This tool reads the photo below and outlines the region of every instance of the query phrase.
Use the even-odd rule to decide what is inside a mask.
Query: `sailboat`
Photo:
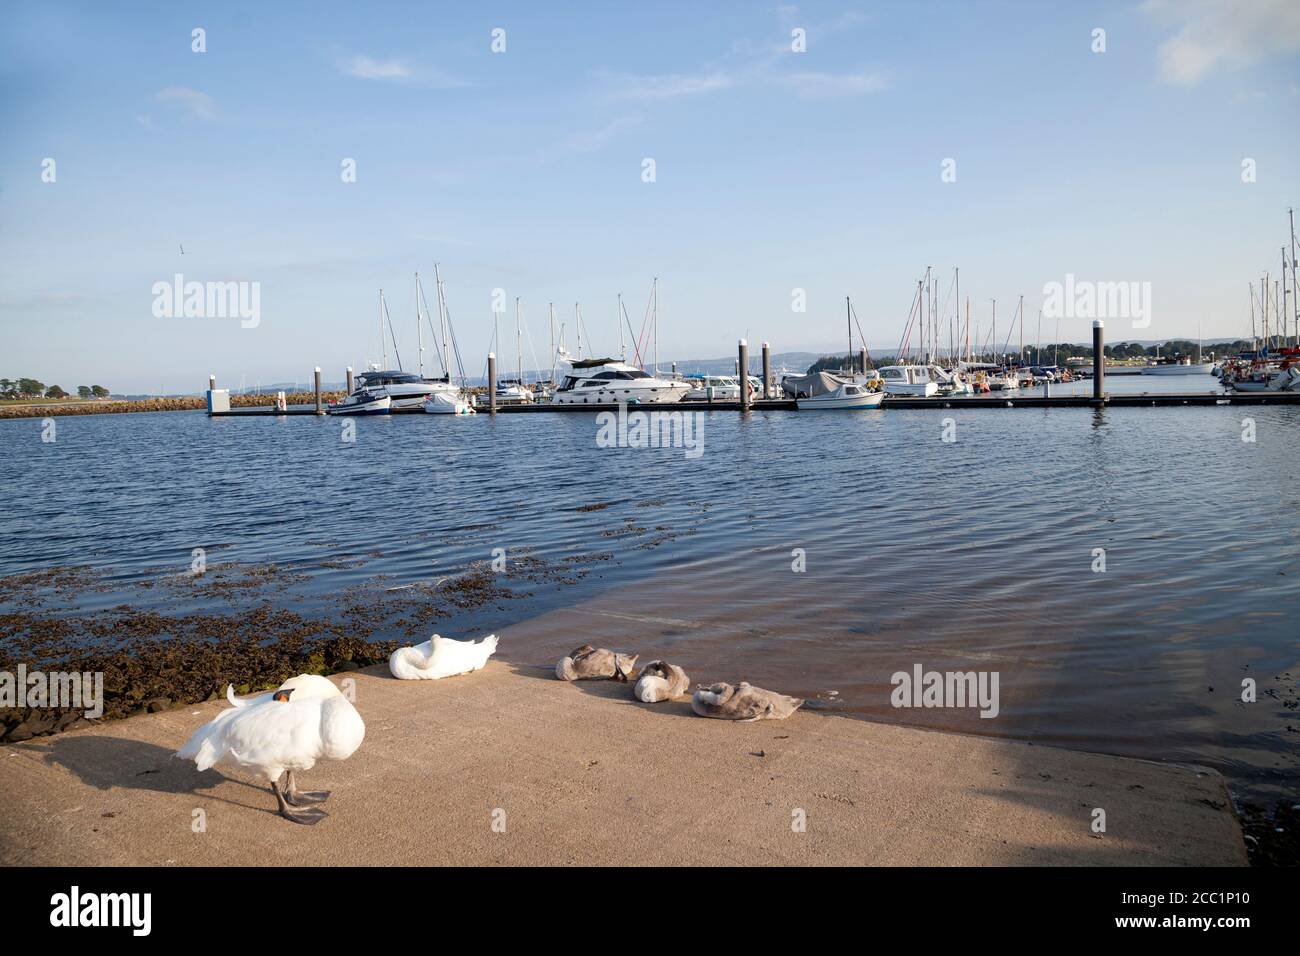
[[[423,335],[420,306],[423,294],[418,271],[415,275],[417,332],[419,344],[419,373],[406,372],[403,367],[391,318],[388,312],[383,290],[379,291],[379,327],[384,364],[373,363],[355,377],[354,390],[357,400],[346,404],[357,405],[363,401],[363,393],[372,398],[389,397],[389,409],[417,408],[433,394],[440,392],[455,394],[460,390],[452,384],[444,366],[444,375],[440,378],[425,377],[423,366]],[[396,370],[387,368],[387,341],[391,338],[398,366]]]
[[[460,355],[457,347],[456,355],[461,374],[461,386],[454,389],[440,389],[430,394],[422,405],[423,411],[430,414],[475,415],[474,403],[465,386],[466,382],[463,370],[460,365]],[[436,292],[439,309],[439,321],[442,334],[441,343],[441,360],[446,380],[450,385],[449,354],[449,346],[452,339],[451,324],[439,268],[435,263]],[[426,302],[426,317],[429,317]]]

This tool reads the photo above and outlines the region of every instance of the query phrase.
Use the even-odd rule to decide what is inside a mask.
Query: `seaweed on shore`
[[[494,572],[491,562],[476,562],[459,574],[391,587],[391,579],[381,575],[341,593],[334,611],[321,618],[275,607],[266,599],[282,590],[287,581],[304,578],[271,565],[223,566],[200,575],[169,576],[164,582],[209,600],[253,600],[258,604],[221,613],[174,613],[124,604],[92,613],[68,612],[68,594],[98,587],[96,576],[85,568],[60,568],[0,579],[5,601],[0,606],[0,671],[16,674],[19,669],[104,674],[103,719],[112,719],[215,699],[232,683],[240,694],[276,686],[298,673],[328,674],[384,662],[400,642],[393,635],[425,641],[438,621],[460,613],[503,606],[507,601],[532,595],[531,584],[574,584],[589,572],[573,557],[555,563],[522,548],[509,554],[505,572]],[[0,710],[0,743],[61,731],[83,720],[84,708],[16,707]],[[609,559],[603,554],[590,557],[592,562]]]

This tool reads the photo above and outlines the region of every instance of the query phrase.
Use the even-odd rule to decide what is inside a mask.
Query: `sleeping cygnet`
[[[590,679],[614,679],[620,681],[626,681],[634,668],[639,655],[620,654],[605,648],[594,648],[588,644],[577,648],[559,661],[556,667],[556,678],[567,681]]]
[[[699,687],[692,700],[692,709],[700,716],[731,720],[750,721],[765,719],[782,719],[789,716],[804,703],[803,699],[788,696],[753,686],[742,681],[738,686],[722,683],[716,683],[707,688]]]
[[[643,668],[634,687],[634,696],[643,702],[658,702],[675,698],[686,694],[689,688],[689,679],[681,667],[667,663],[661,660],[654,660]]]

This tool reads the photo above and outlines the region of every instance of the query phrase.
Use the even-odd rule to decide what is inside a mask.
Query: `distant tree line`
[[[1105,345],[1105,356],[1112,360],[1139,360],[1158,356],[1168,358],[1197,355],[1197,342],[1189,340],[1170,340],[1159,345],[1146,345],[1136,342],[1123,342]],[[1024,363],[1037,366],[1063,364],[1073,357],[1092,358],[1091,344],[1059,343],[1039,346],[1026,346],[1024,350]],[[1255,349],[1255,344],[1250,339],[1202,345],[1202,354],[1207,360],[1212,353],[1216,357],[1234,355]],[[809,374],[818,371],[835,371],[847,366],[846,356],[833,355],[820,357],[808,370]],[[912,357],[882,356],[872,355],[868,364],[878,368],[894,364],[905,364],[916,361],[915,352]],[[1014,350],[1002,356],[987,352],[973,354],[973,360],[979,362],[997,362],[1016,361],[1019,357],[1018,351]],[[852,358],[856,368],[858,357],[855,352]]]
[[[56,384],[47,386],[34,378],[22,377],[15,380],[0,377],[0,398],[12,400],[41,398],[58,399],[70,397],[69,393]],[[82,385],[77,387],[77,394],[81,399],[100,398],[107,398],[110,394],[109,390],[100,385]]]

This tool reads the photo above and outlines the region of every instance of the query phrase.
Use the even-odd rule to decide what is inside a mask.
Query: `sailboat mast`
[[[386,369],[388,365],[387,358],[386,341],[384,335],[384,312],[385,312],[383,288],[379,289],[379,330],[383,363],[383,367]]]
[[[556,369],[555,364],[556,351],[555,338],[555,313],[553,301],[549,305],[550,345],[550,351],[552,362],[552,373],[550,380],[553,384],[555,381],[555,373]]]
[[[846,296],[846,324],[848,347],[847,358],[849,371],[853,371],[853,358],[851,308],[850,297]]]
[[[582,327],[579,303],[575,302],[575,325],[577,336],[577,356],[580,360],[582,356]]]
[[[520,304],[520,298],[516,296],[516,329],[517,351],[517,384],[523,385],[522,366],[521,325]]]
[[[439,265],[435,263],[436,296],[439,308],[439,323],[442,339],[441,347],[442,351],[442,364],[444,372],[450,381],[450,375],[448,349],[449,330]]]
[[[1024,364],[1024,348],[1023,344],[1024,330],[1023,301],[1023,294],[1019,299],[1018,311],[1019,319],[1019,355],[1018,360],[1021,366]]]
[[[415,274],[415,305],[417,329],[418,353],[418,369],[419,375],[423,380],[424,374],[423,355],[424,351],[420,310],[420,286],[418,270]]]
[[[623,311],[621,301],[621,292],[617,297],[617,306],[616,321],[619,331],[620,360],[625,362],[626,357],[626,353],[623,332],[623,318],[622,320]]]
[[[1293,209],[1289,208],[1288,212],[1290,228],[1290,239],[1291,255],[1293,318],[1293,345],[1300,344],[1300,283],[1297,279],[1297,266],[1296,237],[1294,223]]]
[[[950,328],[950,358],[956,365],[956,342],[954,338],[956,324],[958,320],[960,311],[960,302],[959,267],[954,267],[955,281],[954,306],[954,313],[952,325]]]
[[[658,378],[659,372],[658,338],[657,285],[657,276],[652,281],[653,311],[654,360],[654,375]]]
[[[997,349],[996,340],[996,298],[992,299],[992,325],[991,342],[994,349]],[[994,352],[995,362],[996,360],[996,352]]]

